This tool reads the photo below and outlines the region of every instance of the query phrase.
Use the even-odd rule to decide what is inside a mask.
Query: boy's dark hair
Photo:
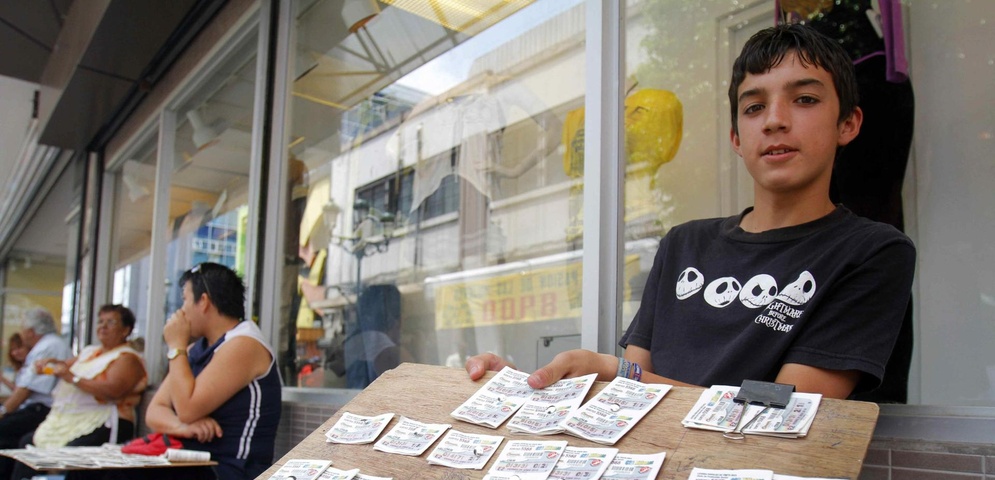
[[[223,265],[209,262],[204,262],[184,272],[179,279],[179,284],[182,289],[189,281],[190,283],[195,303],[199,302],[202,294],[206,293],[221,314],[230,317],[240,320],[244,320],[245,314],[244,300],[245,296],[245,286],[241,278],[234,271]]]
[[[122,324],[123,325],[133,331],[136,324],[136,319],[134,313],[128,308],[119,304],[107,304],[100,307],[98,313],[104,313],[111,312],[117,314]]]
[[[748,74],[759,74],[768,72],[780,63],[788,53],[795,52],[803,66],[814,65],[827,71],[831,75],[839,101],[840,109],[838,123],[842,122],[854,112],[859,102],[858,88],[852,63],[847,53],[837,42],[808,26],[800,24],[784,24],[762,30],[753,35],[744,46],[741,53],[734,63],[729,93],[732,127],[738,135],[738,89]]]

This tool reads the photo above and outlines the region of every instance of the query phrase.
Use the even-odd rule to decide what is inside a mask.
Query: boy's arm
[[[646,383],[659,383],[677,386],[697,386],[658,375],[653,372],[651,356],[650,351],[644,348],[629,344],[626,348],[623,355],[626,360],[640,365],[642,372],[641,382]]]
[[[856,386],[861,376],[861,372],[854,370],[843,371],[826,369],[795,363],[783,364],[775,382],[795,385],[797,391],[809,393],[819,393],[828,398],[846,399]],[[680,386],[689,386],[689,384],[653,374],[650,352],[643,348],[631,345],[626,348],[624,357],[631,362],[638,363],[643,369],[642,379],[643,383],[663,383]]]
[[[786,363],[781,368],[775,380],[778,383],[795,385],[797,391],[809,393],[819,393],[828,398],[846,399],[852,392],[860,380],[861,372],[854,370],[832,370],[794,363]]]

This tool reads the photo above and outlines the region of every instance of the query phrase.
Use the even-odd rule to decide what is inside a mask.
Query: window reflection
[[[114,229],[111,252],[112,280],[111,303],[124,305],[133,311],[137,319],[133,334],[134,339],[144,338],[147,331],[150,256],[156,169],[158,154],[155,135],[140,143],[134,151],[127,154],[120,167],[116,169],[114,207]]]
[[[165,314],[166,318],[182,304],[182,293],[176,281],[182,273],[193,265],[208,261],[226,265],[244,276],[247,255],[245,243],[248,220],[248,193],[256,63],[256,39],[252,37],[247,39],[219,64],[203,83],[204,87],[194,90],[178,109],[175,146],[176,156],[171,160],[173,169],[170,186],[170,199],[167,229],[169,236],[166,273],[169,285],[166,297]]]
[[[285,210],[291,230],[286,254],[281,342],[284,378],[300,386],[361,388],[401,361],[461,365],[465,356],[491,350],[512,357],[522,369],[534,368],[550,345],[542,338],[579,336],[580,280],[580,239],[569,237],[571,187],[578,182],[563,165],[563,125],[566,113],[583,105],[584,11],[580,1],[500,2],[481,0],[483,14],[465,17],[447,15],[447,1],[434,11],[419,11],[401,2],[394,2],[352,24],[350,2],[303,2],[298,10],[288,145],[292,191]]]

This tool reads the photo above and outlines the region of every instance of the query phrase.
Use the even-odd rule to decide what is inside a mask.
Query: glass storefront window
[[[169,196],[170,200],[167,230],[170,240],[167,247],[166,274],[168,285],[165,301],[165,318],[182,305],[182,294],[177,281],[182,272],[199,263],[210,262],[224,264],[244,276],[247,258],[250,253],[245,250],[248,219],[250,156],[254,106],[257,36],[253,34],[244,40],[219,62],[197,89],[189,94],[183,104],[176,108],[175,158],[171,159],[172,171]]]
[[[124,305],[134,312],[137,320],[133,334],[134,339],[144,339],[147,333],[150,256],[152,237],[152,224],[158,151],[156,147],[156,137],[152,136],[133,150],[114,171],[113,226],[110,255],[111,277],[111,303]]]
[[[628,0],[624,34],[626,44],[625,136],[627,158],[623,192],[624,204],[624,236],[626,243],[626,276],[630,290],[625,293],[621,329],[626,329],[639,307],[642,291],[659,242],[671,227],[695,219],[732,215],[752,204],[752,181],[729,146],[729,116],[727,92],[732,62],[746,39],[759,29],[773,25],[774,2],[747,7],[735,0],[718,0],[699,2],[680,2],[656,0]]]
[[[438,2],[436,9],[417,8],[419,2],[348,2],[324,0],[296,3],[287,146],[291,194],[285,201],[286,225],[279,345],[287,385],[360,388],[401,361],[461,366],[467,356],[490,350],[502,354],[527,371],[545,363],[557,351],[579,346],[581,294],[581,182],[583,163],[566,154],[577,133],[567,139],[565,124],[584,102],[584,4],[580,1],[477,1],[478,13],[469,14],[452,2]]]

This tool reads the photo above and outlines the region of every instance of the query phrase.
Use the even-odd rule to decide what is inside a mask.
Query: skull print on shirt
[[[687,267],[679,275],[675,289],[676,298],[680,301],[702,301],[715,308],[725,308],[738,302],[749,309],[763,309],[754,319],[754,323],[760,324],[779,332],[789,332],[792,328],[794,321],[804,313],[804,307],[816,293],[816,279],[809,271],[803,271],[782,289],[774,276],[764,273],[756,274],[743,284],[733,276],[722,276],[709,281],[696,267]],[[703,290],[702,297],[698,300],[696,294]]]

